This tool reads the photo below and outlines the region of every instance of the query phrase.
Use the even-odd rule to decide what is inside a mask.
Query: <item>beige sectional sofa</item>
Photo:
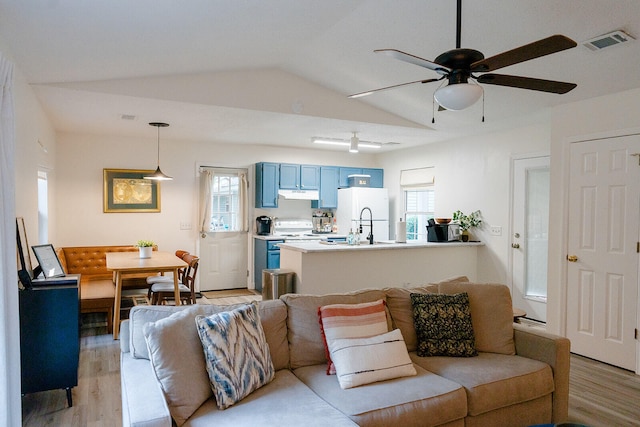
[[[371,289],[350,293],[319,296],[288,294],[279,299],[258,303],[260,319],[276,372],[275,379],[227,409],[219,410],[208,387],[208,379],[197,337],[190,328],[196,314],[211,314],[229,308],[213,306],[170,307],[140,306],[132,308],[130,320],[123,322],[121,333],[121,369],[123,426],[170,426],[174,424],[189,426],[302,426],[352,425],[371,426],[521,426],[566,421],[568,409],[569,340],[513,323],[511,301],[508,288],[502,285],[476,284],[456,280],[409,290],[401,288]],[[341,388],[335,375],[327,375],[326,354],[318,319],[318,307],[334,304],[354,304],[384,299],[391,329],[400,329],[417,374],[346,389]],[[410,292],[453,294],[467,292],[478,356],[473,357],[419,357],[416,352],[418,340],[413,321]],[[151,324],[163,333],[160,340],[145,342],[145,324]],[[204,382],[205,394],[195,397]],[[171,368],[171,360],[182,360],[184,367],[177,363]],[[185,323],[177,323],[172,318],[182,318]]]

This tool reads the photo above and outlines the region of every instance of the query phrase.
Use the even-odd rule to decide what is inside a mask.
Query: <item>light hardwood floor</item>
[[[114,341],[104,327],[88,327],[82,330],[79,376],[79,385],[73,389],[73,408],[67,408],[65,390],[57,390],[31,394],[23,397],[23,426],[36,427],[48,426],[117,427],[122,426],[119,367],[119,341]],[[579,356],[572,355],[571,364],[569,410],[569,421],[595,427],[611,427],[640,426],[640,377],[633,373]],[[244,298],[227,298],[214,302],[228,304],[244,302]]]

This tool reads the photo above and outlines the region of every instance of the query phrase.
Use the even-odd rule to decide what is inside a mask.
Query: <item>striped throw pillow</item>
[[[342,389],[346,389],[375,382],[396,378],[416,375],[417,373],[408,353],[405,343],[399,328],[390,332],[376,336],[367,338],[328,339],[328,343],[332,359],[335,365],[337,378]]]
[[[265,335],[259,320],[257,305],[250,304],[240,308],[206,317],[197,315],[196,320],[197,329],[204,351],[207,371],[213,392],[219,409],[225,409],[238,402],[254,391],[273,380],[275,373]]]
[[[336,304],[323,306],[318,309],[320,325],[328,363],[327,370],[327,375],[336,373],[327,343],[329,339],[350,338],[358,338],[375,336],[389,331],[385,307],[385,301],[381,299],[373,302],[354,304]]]

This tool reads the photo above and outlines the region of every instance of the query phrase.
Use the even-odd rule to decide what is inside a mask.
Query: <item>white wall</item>
[[[260,214],[283,216],[303,215],[311,217],[310,201],[280,201],[280,208],[271,210],[254,210],[253,164],[261,161],[373,167],[377,166],[372,155],[360,154],[356,156],[333,151],[286,148],[255,145],[242,145],[211,142],[170,141],[161,139],[161,169],[167,174],[173,176],[174,180],[161,183],[161,213],[103,213],[103,168],[144,169],[155,169],[157,160],[155,151],[156,133],[150,132],[149,138],[145,140],[128,138],[73,134],[58,134],[57,167],[57,239],[53,243],[57,246],[106,245],[113,244],[133,244],[139,239],[149,239],[155,241],[162,250],[173,251],[180,248],[196,253],[198,213],[198,178],[196,173],[197,165],[242,168],[248,168],[250,172],[250,220]],[[180,222],[191,222],[192,230],[180,230]]]
[[[14,91],[16,139],[16,216],[24,218],[29,245],[48,242],[38,242],[38,170],[47,171],[49,176],[49,203],[52,225],[55,221],[55,164],[56,142],[55,133],[45,113],[31,88],[19,71],[14,76]],[[50,239],[55,239],[55,227],[50,227]],[[47,149],[46,154],[38,141]]]
[[[512,159],[530,154],[549,153],[550,132],[548,124],[538,124],[490,134],[426,145],[421,147],[379,155],[379,161],[385,172],[385,186],[389,187],[391,207],[390,221],[394,224],[403,213],[403,196],[399,181],[401,170],[426,167],[434,167],[436,198],[435,217],[451,217],[453,212],[459,209],[466,213],[480,209],[482,214],[483,228],[471,230],[474,236],[486,244],[478,250],[478,281],[510,284],[508,275],[510,203],[510,180]],[[490,225],[502,227],[502,236],[491,236],[487,230]]]
[[[640,111],[640,89],[628,91],[561,106],[554,109],[552,123],[551,168],[550,218],[555,218],[550,224],[548,288],[549,294],[547,310],[547,330],[564,336],[566,324],[565,300],[566,288],[566,258],[567,238],[566,234],[569,218],[566,204],[568,181],[569,146],[571,142],[598,136],[609,136],[640,132],[640,123],[637,116]]]
[[[15,154],[13,159],[8,159],[10,166],[10,173],[15,173],[15,189],[6,188],[9,192],[15,190],[15,213],[12,205],[6,213],[13,218],[1,218],[0,223],[12,223],[14,215],[24,217],[29,243],[33,244],[37,243],[37,172],[39,166],[53,168],[52,157],[45,156],[36,148],[38,139],[50,146],[50,153],[55,151],[55,140],[52,128],[34,94],[18,67],[14,62],[13,96],[15,117]],[[0,425],[19,425],[22,417],[21,409],[19,329],[18,294],[18,287],[15,273],[10,275],[1,272],[3,281],[3,289],[0,293],[3,307],[0,323],[2,327],[2,341],[0,345],[5,351],[2,356],[3,365],[1,374],[3,389],[0,393]],[[11,242],[8,246],[0,246],[0,252],[6,260],[11,258],[5,254],[16,254],[15,243]],[[11,52],[7,51],[0,39],[0,49],[4,57],[13,62]],[[7,281],[7,276],[13,279]]]

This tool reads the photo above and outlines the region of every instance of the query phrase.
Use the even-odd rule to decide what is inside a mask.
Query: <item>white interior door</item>
[[[248,201],[247,196],[246,169],[208,168],[202,168],[202,173],[200,197],[201,210],[200,259],[198,272],[199,290],[203,291],[242,288],[248,288],[248,227],[246,215]]]
[[[571,145],[569,196],[569,227],[567,261],[567,334],[574,352],[624,368],[634,370],[636,366],[636,345],[634,336],[638,303],[638,249],[640,214],[640,168],[638,154],[640,150],[640,136],[627,136],[575,143]]]
[[[512,216],[511,256],[512,268],[512,295],[514,307],[522,309],[527,313],[525,317],[546,323],[547,279],[549,200],[549,156],[514,160],[513,175]]]

